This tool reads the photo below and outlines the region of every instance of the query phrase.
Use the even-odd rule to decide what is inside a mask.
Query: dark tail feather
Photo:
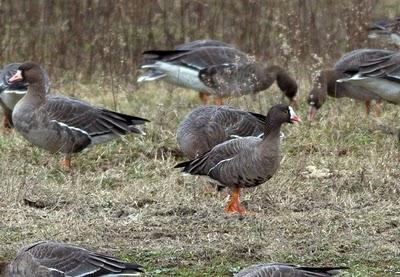
[[[183,171],[184,172],[188,172],[189,168],[190,170],[190,165],[193,161],[194,160],[190,160],[188,161],[182,162],[174,166],[174,168],[183,168],[182,172]]]
[[[301,266],[297,268],[306,271],[317,273],[322,273],[329,274],[331,277],[340,273],[340,270],[348,269],[348,267],[313,267]]]
[[[104,130],[105,134],[108,131],[110,131],[117,134],[122,135],[129,133],[135,133],[144,134],[141,130],[135,127],[137,125],[141,125],[151,121],[146,119],[134,116],[107,110],[104,109],[101,118],[99,118],[98,123],[107,128],[107,126],[109,130]],[[99,132],[94,132],[100,134],[104,132]]]
[[[145,51],[141,54],[146,55],[150,55],[155,56],[154,58],[162,59],[163,58],[177,55],[185,53],[191,51],[189,50],[147,50],[149,51]]]

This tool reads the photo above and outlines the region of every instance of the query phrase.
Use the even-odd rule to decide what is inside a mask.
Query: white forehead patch
[[[294,118],[292,117],[296,116],[296,114],[291,106],[289,106],[289,110],[290,118]]]

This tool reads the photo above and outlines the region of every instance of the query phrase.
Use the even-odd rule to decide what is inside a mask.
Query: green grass
[[[337,265],[351,267],[343,276],[393,276],[400,271],[400,200],[399,145],[395,136],[382,132],[382,125],[399,128],[398,106],[385,104],[383,118],[366,117],[362,105],[346,99],[329,100],[319,113],[317,122],[286,126],[283,130],[287,137],[282,146],[284,158],[279,171],[270,181],[256,188],[244,189],[242,202],[258,214],[251,216],[226,215],[223,211],[226,200],[219,194],[207,191],[208,181],[197,177],[183,175],[172,167],[184,158],[179,155],[175,139],[176,126],[185,114],[200,104],[194,92],[157,83],[136,89],[132,87],[119,87],[115,104],[110,88],[103,84],[66,84],[59,89],[64,93],[85,99],[94,104],[111,107],[116,104],[118,110],[147,118],[153,121],[146,126],[146,136],[134,135],[86,150],[74,157],[72,172],[65,172],[59,164],[60,154],[51,155],[30,145],[14,131],[0,135],[0,258],[11,259],[21,246],[37,240],[49,239],[81,245],[144,265],[148,276],[230,276],[242,267],[263,262],[284,262],[313,265]],[[280,94],[275,86],[254,101],[249,97],[231,99],[227,103],[264,114],[272,104],[280,102]],[[307,109],[305,98],[309,84],[302,80],[299,111],[305,122]],[[45,208],[34,208],[25,204],[24,199],[28,199]]]

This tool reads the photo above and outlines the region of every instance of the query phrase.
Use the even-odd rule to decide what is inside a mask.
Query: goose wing
[[[168,62],[177,65],[179,65],[197,69],[202,69],[212,65],[228,63],[243,63],[248,62],[253,59],[249,55],[234,48],[228,47],[211,46],[207,47],[196,48],[192,50],[152,50],[143,52],[145,64],[140,65],[143,69],[158,61]]]
[[[102,108],[92,106],[84,101],[69,97],[58,95],[52,95],[47,97],[46,103],[43,107],[46,111],[50,120],[66,127],[78,129],[92,137],[108,135],[122,135],[133,132],[137,134],[142,132],[134,126],[148,122],[148,120],[143,118],[138,117],[115,112]]]
[[[48,276],[103,276],[109,274],[113,276],[134,276],[142,272],[140,265],[125,262],[109,256],[96,253],[80,247],[49,241],[41,241],[25,248],[19,252],[18,256],[30,257],[32,261],[32,265],[42,268],[46,268],[48,272],[55,273]]]
[[[277,277],[281,276],[302,277],[326,277],[333,276],[339,274],[341,269],[345,269],[345,267],[307,267],[299,266],[288,264],[259,264],[244,269],[235,275],[235,277]]]
[[[369,61],[373,61],[373,60],[382,58],[395,53],[394,51],[379,49],[357,49],[346,54],[338,60],[334,67],[337,72],[346,73],[352,75],[359,72],[360,66]]]

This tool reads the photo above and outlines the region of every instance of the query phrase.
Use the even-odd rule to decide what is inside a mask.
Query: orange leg
[[[71,169],[71,154],[66,154],[66,155],[62,162],[62,167],[63,165],[64,169],[68,169],[67,170]]]
[[[3,127],[6,129],[11,129],[12,127],[11,121],[8,115],[5,112],[3,119]]]
[[[223,101],[221,97],[215,97],[215,104],[218,105],[223,105]]]
[[[382,112],[381,102],[380,101],[376,101],[375,106],[374,108],[376,117],[380,117]]]
[[[369,115],[370,113],[371,106],[371,102],[372,101],[369,100],[365,101],[366,114]]]
[[[246,210],[240,204],[239,196],[240,192],[240,187],[237,186],[236,185],[231,194],[231,198],[226,208],[225,207],[225,212],[232,213],[238,212],[238,213],[242,214],[246,213]]]
[[[203,92],[199,92],[199,97],[205,106],[206,104],[207,106],[209,95],[210,94]]]

